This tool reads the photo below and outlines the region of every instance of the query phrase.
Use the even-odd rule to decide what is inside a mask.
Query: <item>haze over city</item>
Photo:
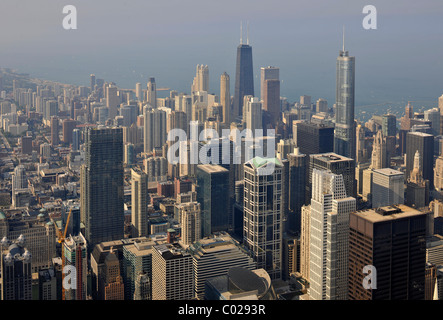
[[[441,87],[443,41],[439,38],[443,29],[442,8],[439,0],[411,1],[357,1],[353,0],[325,1],[199,1],[77,1],[68,2],[78,8],[78,30],[65,30],[61,27],[63,2],[53,0],[33,1],[21,1],[3,0],[0,15],[0,66],[15,68],[34,77],[80,85],[88,85],[88,75],[92,72],[124,88],[134,88],[136,82],[147,82],[149,77],[155,76],[159,87],[167,87],[182,92],[189,91],[196,64],[207,64],[210,68],[210,92],[218,93],[218,75],[225,71],[229,74],[235,74],[235,49],[240,39],[240,22],[243,21],[245,38],[247,20],[249,24],[250,43],[253,48],[255,87],[258,92],[260,66],[275,65],[281,69],[281,95],[295,102],[300,95],[306,94],[331,101],[335,100],[335,58],[342,45],[342,26],[346,26],[346,47],[356,58],[356,107],[377,104],[390,105],[398,103],[402,105],[412,100],[429,107],[436,106]],[[365,30],[362,26],[362,9],[367,3],[376,6],[378,15],[378,30]]]

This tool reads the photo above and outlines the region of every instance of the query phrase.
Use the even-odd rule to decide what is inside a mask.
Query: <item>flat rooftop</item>
[[[388,168],[384,168],[380,169],[377,169],[373,171],[387,176],[404,175],[403,172],[394,169]]]
[[[366,220],[373,223],[389,221],[393,220],[406,218],[423,215],[426,215],[426,213],[407,206],[402,204],[399,205],[383,207],[365,210],[355,212],[354,214],[365,219]]]
[[[353,160],[354,159],[350,158],[331,152],[329,153],[315,154],[311,154],[310,157],[314,158],[318,158],[324,161],[331,162],[336,162]]]
[[[208,173],[226,172],[228,172],[229,171],[225,168],[219,165],[209,164],[201,164],[197,166],[200,169]]]

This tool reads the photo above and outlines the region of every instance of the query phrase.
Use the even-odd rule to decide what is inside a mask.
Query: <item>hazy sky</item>
[[[332,105],[335,98],[335,68],[336,58],[342,45],[342,25],[346,26],[346,48],[356,59],[356,105],[408,101],[429,101],[428,106],[436,105],[437,98],[443,94],[443,5],[442,0],[276,0],[120,0],[0,0],[0,66],[15,68],[36,77],[88,86],[90,73],[125,88],[134,88],[137,81],[146,85],[148,77],[156,77],[157,87],[167,87],[180,91],[189,92],[197,64],[208,64],[210,73],[210,91],[218,95],[220,74],[226,71],[231,77],[231,93],[234,93],[236,48],[240,40],[240,21],[244,22],[244,39],[246,35],[246,21],[249,21],[249,38],[253,51],[256,95],[259,96],[259,67],[270,65],[280,67],[281,95],[294,102],[303,94],[311,95],[313,99],[324,98]],[[362,28],[363,7],[368,4],[376,6],[378,15],[378,30],[366,30]],[[64,30],[62,26],[63,15],[62,10],[65,5],[75,5],[78,12],[78,30]]]

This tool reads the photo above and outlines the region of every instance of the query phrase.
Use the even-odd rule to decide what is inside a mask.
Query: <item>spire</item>
[[[343,24],[343,52],[345,52],[345,27]]]
[[[240,33],[240,44],[243,44],[242,35],[242,22],[241,20]]]
[[[249,21],[247,21],[247,45],[249,45]]]

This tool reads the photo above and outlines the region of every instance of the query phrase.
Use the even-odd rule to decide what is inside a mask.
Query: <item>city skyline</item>
[[[268,20],[262,20],[264,4],[260,2],[250,8],[248,13],[228,14],[225,22],[218,18],[209,25],[207,19],[190,13],[190,19],[178,18],[167,23],[159,23],[158,31],[150,32],[151,22],[142,22],[136,27],[129,23],[123,27],[120,23],[110,24],[110,19],[119,12],[125,17],[136,15],[130,8],[122,8],[114,3],[109,5],[106,15],[100,10],[101,1],[86,6],[74,0],[79,12],[78,30],[64,30],[61,26],[62,6],[52,5],[52,0],[41,1],[47,5],[38,7],[29,2],[30,12],[17,12],[18,8],[6,1],[2,6],[21,17],[17,22],[10,21],[9,26],[15,26],[19,35],[31,27],[29,14],[34,14],[36,19],[47,17],[47,21],[37,23],[35,30],[28,31],[18,46],[17,41],[3,34],[1,40],[7,49],[0,49],[1,66],[15,68],[36,77],[85,86],[88,80],[86,75],[92,72],[109,81],[114,81],[121,88],[135,88],[136,82],[147,82],[150,77],[156,77],[159,87],[168,87],[178,91],[189,92],[195,65],[203,63],[211,68],[210,88],[218,88],[219,77],[225,70],[232,78],[235,74],[235,52],[231,49],[239,44],[240,36],[240,21],[249,22],[249,43],[253,48],[254,64],[255,92],[259,92],[259,68],[273,64],[281,69],[281,95],[292,101],[297,101],[299,96],[306,94],[318,98],[324,98],[329,102],[334,101],[334,81],[331,62],[341,47],[342,26],[346,25],[347,47],[359,61],[356,76],[356,106],[379,104],[386,105],[406,102],[412,100],[435,106],[440,92],[437,79],[443,67],[438,60],[440,50],[435,33],[429,30],[440,30],[441,22],[437,13],[442,10],[430,0],[424,5],[417,6],[410,2],[401,6],[374,1],[379,16],[377,30],[365,30],[361,24],[364,15],[361,10],[365,3],[358,1],[340,1],[335,5],[316,2],[315,6],[302,1],[299,5],[283,1],[273,9],[268,8]],[[183,9],[178,3],[171,1],[169,8],[167,4],[158,4],[149,12],[159,12],[156,22],[167,12],[175,16],[176,10]],[[226,2],[226,8],[221,9],[219,4],[210,5],[195,1],[205,13],[219,8],[222,14],[233,5],[231,1]],[[0,14],[0,27],[9,22],[9,17]],[[41,38],[38,45],[32,35],[38,31]],[[294,22],[290,19],[282,19],[290,13],[294,12]],[[168,48],[181,47],[180,54]],[[134,3],[137,8],[147,6],[142,3]],[[245,2],[239,2],[239,8],[247,6]],[[234,81],[231,81],[231,93],[234,92]],[[422,65],[422,61],[424,55],[428,64]],[[145,42],[155,46],[144,47]],[[407,62],[408,68],[399,67]],[[391,90],[384,90],[389,83]],[[47,12],[41,12],[43,7],[47,8]],[[169,70],[174,70],[174,78]]]
[[[212,4],[199,0],[147,3],[97,0],[89,5],[76,0],[69,5],[55,4],[55,0],[40,0],[37,6],[31,1],[21,16],[15,3],[0,4],[0,44],[0,115],[0,300],[226,300],[220,309],[172,303],[166,309],[176,315],[215,314],[235,314],[243,299],[266,315],[273,314],[265,300],[443,300],[443,120],[442,47],[437,28],[442,23],[435,20],[441,10],[430,0],[417,4],[404,0],[401,7],[375,0],[370,6],[358,0],[275,2],[232,0]],[[31,18],[35,28],[26,33],[25,27]]]

